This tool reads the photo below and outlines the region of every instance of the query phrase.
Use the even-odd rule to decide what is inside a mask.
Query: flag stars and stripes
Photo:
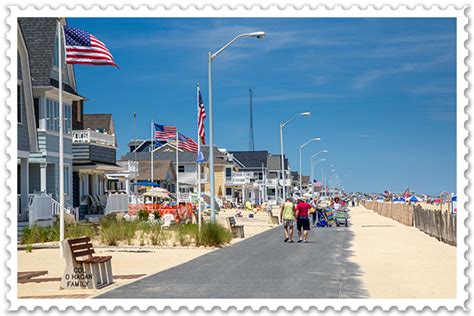
[[[205,138],[204,119],[206,118],[206,114],[203,101],[202,98],[201,92],[199,90],[198,111],[198,135],[202,144],[206,145]]]
[[[64,26],[65,41],[66,47],[66,64],[78,64],[101,65],[108,65],[117,66],[111,53],[104,43],[88,32],[75,28]]]
[[[154,124],[155,132],[155,138],[158,139],[162,140],[175,139],[176,137],[177,130],[175,126],[168,126],[164,125]]]

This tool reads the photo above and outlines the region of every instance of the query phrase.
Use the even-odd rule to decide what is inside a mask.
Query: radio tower
[[[250,114],[249,133],[249,149],[250,151],[254,151],[255,150],[254,145],[254,141],[253,122],[253,114],[252,95],[252,89],[249,89],[249,108]]]

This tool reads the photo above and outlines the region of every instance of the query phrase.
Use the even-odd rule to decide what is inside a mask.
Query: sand
[[[358,207],[351,208],[351,229],[354,233],[354,238],[351,249],[353,253],[351,260],[360,266],[362,271],[361,279],[371,298],[456,298],[456,247],[443,243],[413,227],[408,227],[388,218],[381,216],[359,205]]]
[[[166,270],[218,249],[220,248],[190,247],[172,247],[130,246],[128,247],[95,247],[97,255],[112,255],[112,269],[114,275],[131,275],[146,274],[142,277]],[[133,279],[115,279],[113,284],[99,290],[59,290],[60,281],[55,281],[36,283],[18,283],[18,298],[55,298],[66,297],[71,298],[75,294],[77,298],[92,297],[138,279]],[[34,249],[30,254],[23,250],[17,250],[18,262],[18,272],[47,270],[49,274],[37,278],[61,277],[65,268],[65,260],[59,257],[59,247],[51,249]],[[263,212],[258,212],[252,220],[248,216],[248,212],[243,211],[244,217],[237,218],[237,225],[244,225],[245,238],[234,238],[230,244],[234,244],[263,232],[275,226],[267,223],[268,215]],[[236,215],[237,210],[227,210],[220,212],[217,220],[227,226],[225,217]],[[58,243],[49,243],[54,247]]]

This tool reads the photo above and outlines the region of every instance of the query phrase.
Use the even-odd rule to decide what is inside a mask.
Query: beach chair
[[[173,219],[174,221],[174,216],[171,214],[165,214],[163,217],[163,222],[164,222],[161,226],[162,229],[167,229],[171,226]]]
[[[325,218],[326,216],[328,226],[332,226],[335,222],[334,212],[333,209],[326,209],[325,212]]]

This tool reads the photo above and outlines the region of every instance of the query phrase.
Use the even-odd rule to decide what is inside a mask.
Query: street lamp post
[[[214,53],[208,52],[208,76],[209,98],[209,151],[210,187],[211,220],[214,223],[216,219],[215,208],[215,198],[214,165],[214,144],[213,121],[213,114],[212,91],[212,60],[216,58],[219,54],[236,41],[240,38],[245,37],[255,37],[260,39],[265,36],[265,32],[259,31],[258,32],[246,33],[240,34]]]
[[[313,162],[311,159],[311,187],[312,197],[314,200],[314,168],[319,162],[326,161],[326,160],[327,159],[324,158],[320,159],[314,163]]]
[[[311,158],[310,162],[311,168],[311,186],[312,196],[314,200],[314,178],[313,165],[313,161],[319,154],[323,153],[327,153],[329,151],[325,149],[322,150],[312,155]],[[325,159],[324,160],[325,162]]]
[[[281,162],[282,182],[282,201],[285,201],[286,196],[285,179],[285,173],[284,156],[283,135],[283,128],[290,122],[295,118],[298,116],[309,116],[312,114],[309,112],[302,112],[294,115],[288,120],[284,123],[280,123],[280,137],[281,157]]]
[[[301,145],[300,144],[299,153],[299,187],[300,197],[302,194],[302,151],[304,147],[308,144],[313,141],[320,141],[321,139],[320,137],[316,137],[309,140],[305,143]]]

